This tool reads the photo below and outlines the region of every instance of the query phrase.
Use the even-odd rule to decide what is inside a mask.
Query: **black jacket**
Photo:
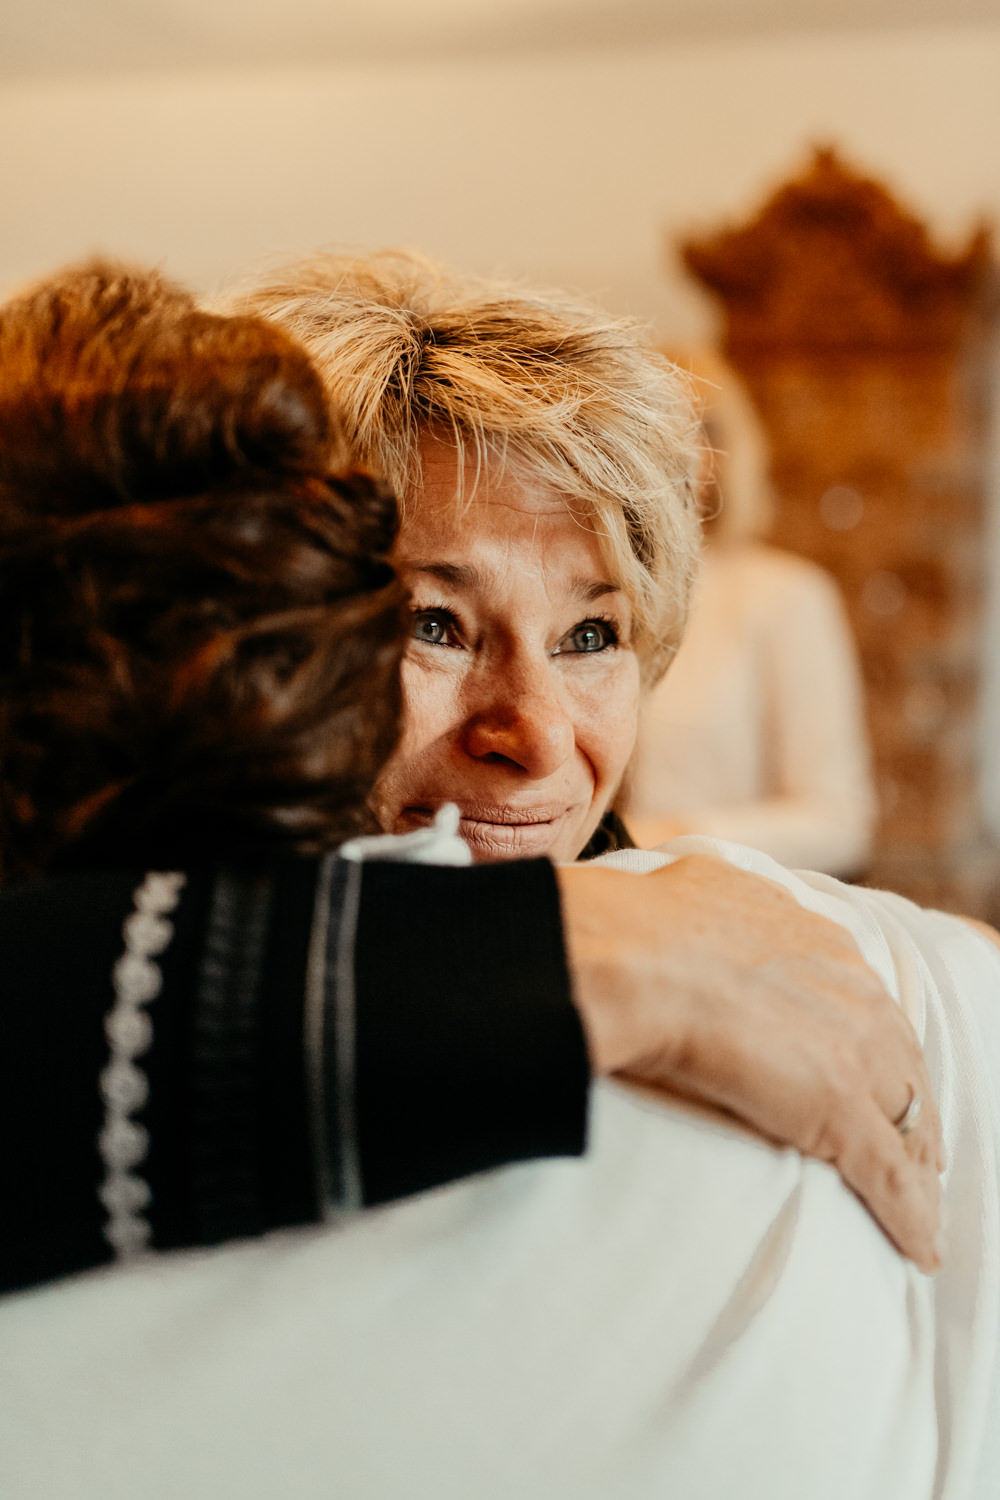
[[[385,863],[354,865],[332,856],[328,860],[190,870],[171,921],[174,935],[158,959],[163,988],[147,1006],[154,1040],[138,1062],[148,1082],[148,1100],[133,1116],[148,1131],[148,1148],[136,1169],[153,1193],[147,1213],[154,1249],[222,1242],[396,1198],[504,1163],[540,1156],[578,1154],[584,1149],[589,1072],[584,1036],[570,993],[554,874],[544,860],[460,869]],[[93,871],[11,886],[0,891],[0,1187],[4,1226],[0,1244],[0,1291],[82,1270],[112,1259],[100,1191],[107,1169],[97,1142],[107,1113],[98,1083],[110,1052],[104,1024],[113,1004],[112,967],[123,951],[122,929],[143,871]]]

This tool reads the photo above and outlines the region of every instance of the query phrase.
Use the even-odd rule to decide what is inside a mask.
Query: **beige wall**
[[[3,206],[0,288],[97,247],[160,262],[180,277],[206,287],[254,257],[330,243],[410,243],[473,268],[500,269],[600,291],[609,303],[635,311],[675,338],[702,334],[710,327],[706,305],[663,265],[662,236],[742,215],[818,141],[833,140],[858,164],[882,176],[944,235],[961,235],[977,213],[1000,217],[1000,20],[997,25],[687,45],[634,54],[513,61],[48,80],[5,86],[0,95],[0,202]]]

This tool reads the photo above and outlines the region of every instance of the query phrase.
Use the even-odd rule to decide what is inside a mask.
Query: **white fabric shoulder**
[[[945,1267],[933,1282],[936,1329],[936,1379],[943,1468],[949,1487],[939,1493],[967,1494],[974,1473],[981,1475],[974,1494],[1000,1496],[1000,1058],[1000,951],[959,917],[920,908],[895,894],[846,885],[825,875],[789,871],[759,852],[723,841],[694,836],[675,839],[657,851],[626,850],[600,857],[592,863],[645,874],[689,853],[706,853],[782,884],[804,906],[845,926],[913,1024],[923,1045],[942,1118],[949,1165],[942,1179],[950,1247]]]
[[[1000,977],[1000,956],[950,918],[925,918],[893,900],[791,876],[751,852],[685,839],[673,855],[703,848],[769,875],[849,926],[921,1026],[941,1100],[951,1159],[946,1187],[965,1246],[939,1278],[929,1279],[899,1257],[831,1168],[753,1138],[728,1121],[605,1083],[595,1086],[588,1156],[516,1165],[360,1216],[344,1225],[100,1272],[0,1302],[0,1440],[6,1491],[22,1500],[167,1500],[190,1495],[222,1500],[470,1500],[980,1500],[995,1500],[1000,1488],[980,1448],[997,1345],[994,1114],[969,993]],[[661,861],[631,852],[599,861],[637,870]]]
[[[964,1490],[935,1487],[938,1440],[934,1395],[935,1326],[931,1283],[896,1255],[829,1167],[771,1147],[713,1118],[638,1098],[612,1083],[595,1089],[590,1157],[515,1166],[362,1216],[343,1229],[276,1236],[270,1242],[149,1261],[116,1274],[100,1273],[0,1303],[0,1443],[8,1492],[25,1500],[172,1500],[190,1495],[222,1500],[515,1500],[931,1500],[970,1500]]]

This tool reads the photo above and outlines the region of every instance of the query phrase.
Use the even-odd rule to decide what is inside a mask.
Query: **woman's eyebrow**
[[[486,591],[489,579],[476,565],[419,559],[405,562],[401,565],[407,577],[421,576],[434,578],[450,588],[459,591]],[[608,595],[622,592],[620,586],[609,581],[595,580],[586,576],[578,576],[570,580],[567,592],[585,602],[590,603]]]
[[[484,575],[474,565],[419,560],[402,562],[401,566],[406,575],[421,575],[435,578],[449,587],[455,589],[469,590],[484,587],[485,583]]]
[[[620,585],[609,582],[589,580],[585,578],[578,578],[573,580],[571,587],[573,593],[587,602],[591,602],[608,595],[622,592]]]

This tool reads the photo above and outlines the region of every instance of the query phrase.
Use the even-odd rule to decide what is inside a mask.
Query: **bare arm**
[[[595,1072],[619,1074],[724,1108],[766,1136],[834,1164],[898,1247],[926,1271],[939,1269],[941,1130],[926,1066],[915,1032],[844,929],[806,910],[776,884],[697,854],[641,878],[579,865],[558,870],[570,965]],[[904,1138],[893,1125],[914,1091],[924,1103],[920,1124]]]

